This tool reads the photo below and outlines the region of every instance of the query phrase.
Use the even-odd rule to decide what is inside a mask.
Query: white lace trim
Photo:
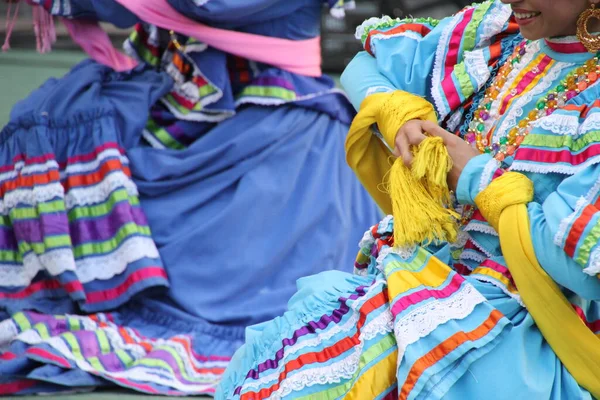
[[[359,243],[359,248],[362,249],[366,248],[369,249],[373,246],[376,241],[372,233],[372,227],[364,233],[362,238]],[[382,234],[382,229],[388,226],[393,219],[393,215],[386,215],[377,225],[377,232]]]
[[[390,222],[394,223],[393,222],[393,216],[391,215],[387,215],[379,222],[378,227],[378,233],[383,234],[388,225],[390,225]]]
[[[110,148],[103,151],[98,154],[94,160],[87,162],[82,162],[70,164],[60,173],[65,176],[87,173],[95,171],[104,163],[109,159],[118,159],[124,166],[129,164],[129,161],[126,156],[122,155],[118,149]]]
[[[416,245],[412,246],[396,247],[385,247],[381,249],[376,260],[377,268],[383,272],[385,268],[384,263],[385,258],[391,254],[395,254],[399,256],[403,260],[405,261],[411,258],[417,249]]]
[[[579,116],[554,113],[548,116],[541,118],[534,123],[534,127],[540,128],[562,136],[569,135],[574,136],[578,134],[579,128]]]
[[[102,181],[95,185],[85,187],[71,188],[65,196],[64,188],[59,182],[55,182],[30,188],[22,188],[16,189],[6,194],[0,203],[0,215],[7,215],[10,209],[14,208],[19,204],[31,206],[57,199],[64,199],[66,210],[68,211],[78,206],[83,206],[101,203],[105,201],[116,190],[122,188],[126,189],[130,197],[138,195],[137,187],[133,182],[124,172],[119,170],[106,175]]]
[[[150,369],[142,365],[138,364],[131,365],[128,370],[116,372],[101,372],[88,363],[86,359],[79,359],[75,357],[69,347],[60,336],[56,336],[43,340],[38,333],[33,328],[24,332],[18,336],[18,340],[28,344],[33,345],[44,343],[52,347],[64,357],[75,363],[80,370],[114,378],[121,378],[146,382],[150,382],[170,387],[183,392],[190,393],[194,393],[203,392],[213,388],[220,377],[210,374],[201,374],[197,376],[206,381],[207,383],[192,384],[188,383],[182,383],[173,375],[169,373],[160,375],[156,369]],[[118,337],[118,333],[111,334],[108,331],[115,328],[104,328],[109,339]]]
[[[375,40],[386,40],[395,38],[400,37],[405,37],[412,40],[418,41],[422,40],[422,35],[416,32],[408,30],[410,31],[406,31],[394,34],[387,34],[383,33],[371,35],[371,52],[376,56],[376,49]]]
[[[470,236],[467,232],[463,230],[459,230],[457,237],[457,240],[453,243],[451,244],[451,248],[456,249],[462,249],[470,238]]]
[[[485,297],[478,292],[471,284],[465,283],[461,289],[449,298],[437,300],[427,303],[420,307],[401,317],[396,319],[394,331],[398,347],[398,366],[400,366],[407,347],[430,334],[441,325],[453,320],[458,320],[463,319],[471,314],[477,305],[486,301]]]
[[[386,15],[380,18],[376,17],[372,17],[366,20],[360,25],[356,28],[355,33],[355,38],[362,41],[362,37],[364,36],[366,31],[370,28],[375,25],[379,25],[387,23],[392,21],[392,18]]]
[[[56,199],[62,199],[64,196],[64,187],[58,182],[54,182],[52,183],[40,186],[34,186],[31,189],[19,188],[6,193],[0,204],[0,214],[4,215],[8,215],[8,212],[19,204],[34,206],[41,203]]]
[[[592,252],[590,256],[590,259],[588,267],[584,268],[583,271],[586,274],[594,277],[600,274],[600,247],[596,247]]]
[[[50,170],[58,170],[59,166],[55,160],[48,160],[42,163],[38,163],[27,165],[23,161],[19,161],[14,164],[14,168],[11,170],[0,174],[0,182],[15,179],[18,175],[26,176],[42,172],[47,172]]]
[[[489,133],[490,129],[502,119],[499,113],[504,95],[525,66],[529,65],[539,50],[539,44],[535,43],[529,45],[529,50],[514,67],[509,74],[504,85],[500,89],[501,94],[492,103],[490,113],[491,118],[484,122],[486,134]],[[510,114],[511,109],[507,115]]]
[[[357,354],[362,354],[362,349],[364,342],[374,338],[379,335],[383,335],[392,332],[393,328],[393,317],[389,310],[384,311],[378,316],[364,326],[359,337],[360,344],[355,347],[360,349]],[[287,357],[287,352],[277,369],[257,380],[247,380],[243,385],[243,391],[254,390],[270,382],[277,381],[281,373],[285,367],[284,361]],[[319,382],[322,384],[339,382],[343,379],[348,379],[354,374],[354,370],[349,377],[342,377],[328,372],[326,382]],[[299,391],[310,385],[307,385],[304,378],[301,375],[297,382],[291,384],[293,387],[292,391]],[[332,333],[327,339],[319,337],[310,340],[312,344],[295,349],[294,353],[305,347],[318,345],[334,336]],[[355,326],[355,324],[346,329],[336,331],[335,334],[342,332],[347,332]],[[295,374],[285,380],[293,380],[299,375]],[[338,362],[345,363],[353,354],[349,357]],[[320,370],[323,368],[311,369],[309,371]],[[358,321],[358,314],[353,322]]]
[[[455,131],[458,127],[462,120],[463,114],[463,110],[459,107],[452,115],[448,120],[447,125],[448,130],[451,131]]]
[[[307,369],[294,374],[283,381],[278,390],[269,397],[271,399],[280,399],[284,398],[293,392],[298,392],[308,387],[316,385],[323,385],[342,382],[342,380],[349,380],[354,376],[359,367],[361,354],[365,342],[374,338],[380,335],[384,335],[392,331],[392,317],[390,311],[383,313],[372,321],[369,325],[364,328],[359,337],[359,343],[351,355],[339,361],[326,366]]]
[[[491,258],[495,256],[486,249],[471,236],[470,239],[471,241],[478,250],[485,254],[486,257]]]
[[[483,31],[479,42],[479,46],[484,47],[490,46],[492,38],[500,33],[512,14],[512,10],[510,6],[504,4],[496,1],[488,11],[483,21]]]
[[[591,131],[595,131],[600,130],[600,112],[595,112],[585,118],[579,129],[578,134],[583,134],[587,133]]]
[[[600,179],[598,179],[591,188],[586,195],[586,198],[589,203],[595,203],[595,201],[600,191]]]
[[[337,335],[343,332],[347,332],[353,329],[360,317],[360,309],[372,296],[373,292],[385,290],[385,280],[377,280],[370,286],[365,294],[348,306],[352,310],[353,314],[344,325],[333,325],[330,329],[315,333],[315,337],[301,341],[289,347],[284,348],[284,354],[277,368],[272,370],[268,375],[262,375],[259,379],[245,382],[243,386],[244,389],[250,389],[258,387],[270,381],[277,380],[285,365],[283,361],[291,355],[295,354],[307,347],[312,347],[317,346]],[[366,324],[362,333],[374,331],[370,326],[374,323],[381,325],[374,320]],[[391,313],[387,309],[386,312],[390,319],[388,332],[392,331]]]
[[[144,258],[159,259],[160,255],[152,238],[140,236],[133,236],[128,238],[122,243],[118,249],[109,254],[79,259],[76,262],[77,267],[76,272],[77,276],[82,283],[87,283],[96,280],[107,280],[124,272],[127,265]]]
[[[479,192],[480,192],[487,188],[491,182],[493,178],[494,173],[500,168],[501,164],[498,160],[493,158],[487,162],[483,170],[479,184]]]
[[[488,80],[490,76],[490,71],[486,60],[484,56],[484,50],[482,49],[466,52],[464,56],[464,63],[466,71],[469,75],[475,79],[477,85],[477,89],[476,91],[482,88]]]
[[[589,205],[589,201],[586,198],[582,197],[577,201],[574,212],[569,215],[561,220],[559,227],[554,237],[554,244],[561,248],[564,246],[568,228],[574,221],[584,208]]]
[[[460,260],[462,261],[469,260],[474,261],[478,263],[480,263],[486,260],[486,257],[470,249],[467,249],[462,252],[460,256]]]
[[[486,234],[498,237],[498,234],[492,226],[490,225],[485,224],[479,221],[470,221],[464,229],[464,231],[469,232],[477,232]]]
[[[70,189],[65,196],[65,205],[68,211],[78,206],[83,206],[101,203],[107,200],[115,190],[124,188],[130,196],[138,196],[137,188],[133,181],[122,171],[115,171],[103,177],[105,178],[98,184],[91,186],[75,188]]]
[[[71,249],[57,249],[38,256],[33,251],[24,256],[22,266],[0,264],[0,287],[15,287],[28,286],[39,272],[44,270],[53,276],[57,276],[67,271],[74,271],[80,281],[84,284],[96,280],[107,280],[124,272],[128,264],[144,258],[151,258],[156,259],[160,257],[157,249],[151,237],[134,236],[126,239],[117,250],[107,254],[75,260]]]
[[[511,292],[500,282],[491,277],[475,273],[471,276],[476,280],[489,283],[500,289],[508,296],[512,298],[518,302],[523,308],[527,308],[526,307],[520,295]]]
[[[584,162],[578,165],[573,165],[560,163],[543,163],[545,164],[529,161],[524,161],[515,159],[509,170],[513,171],[528,172],[542,174],[554,173],[566,175],[573,175],[587,168],[600,162],[600,156],[597,155],[589,158]],[[518,149],[515,155],[518,155]]]

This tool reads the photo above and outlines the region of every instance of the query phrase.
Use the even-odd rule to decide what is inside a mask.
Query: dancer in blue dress
[[[361,238],[363,229],[379,219],[379,211],[346,164],[342,145],[355,110],[328,76],[310,77],[228,54],[187,37],[149,25],[114,1],[56,1],[37,2],[57,16],[103,20],[122,27],[137,23],[124,48],[140,62],[135,69],[119,72],[91,60],[82,62],[63,78],[52,79],[15,106],[0,139],[0,184],[2,192],[0,258],[0,351],[0,393],[32,393],[83,389],[114,384],[150,393],[173,394],[211,394],[231,356],[244,340],[244,328],[281,314],[295,289],[296,279],[326,270],[351,268],[355,254],[352,244]],[[218,28],[295,41],[317,38],[323,1],[313,0],[295,2],[210,0],[203,1],[169,1],[179,13]],[[344,1],[329,5],[340,15]]]

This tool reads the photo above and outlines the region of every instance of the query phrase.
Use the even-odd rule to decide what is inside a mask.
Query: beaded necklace
[[[526,53],[528,41],[524,41],[515,48],[513,53],[499,70],[491,85],[486,89],[485,94],[473,115],[473,120],[469,123],[465,140],[476,147],[482,153],[492,154],[496,160],[503,162],[507,156],[512,156],[530,131],[534,122],[543,117],[550,115],[559,109],[565,106],[566,102],[572,99],[600,78],[600,59],[599,54],[589,60],[582,66],[570,72],[555,88],[550,91],[536,103],[536,107],[514,127],[509,131],[508,136],[499,138],[497,142],[491,143],[493,139],[489,137],[493,123],[490,113],[492,104],[497,99],[508,80],[508,76]],[[459,222],[460,226],[465,226],[472,218],[476,208],[472,206],[465,206]],[[521,94],[517,91],[511,95],[516,96]]]
[[[484,98],[475,112],[466,134],[465,139],[482,153],[492,154],[499,161],[503,161],[508,156],[512,156],[531,129],[533,123],[540,118],[551,114],[563,107],[570,100],[586,89],[591,84],[597,81],[600,75],[600,68],[598,55],[587,61],[584,66],[571,71],[559,84],[536,103],[536,107],[515,127],[510,130],[507,137],[501,137],[495,142],[489,136],[494,122],[490,113],[492,105],[508,82],[508,76],[526,53],[528,41],[525,41],[518,45],[514,52],[500,69],[492,85],[486,90]],[[517,97],[520,93],[517,88],[510,94]]]

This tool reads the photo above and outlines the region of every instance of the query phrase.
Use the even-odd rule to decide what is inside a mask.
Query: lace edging
[[[590,276],[595,277],[599,274],[600,274],[600,247],[596,247],[592,252],[590,256],[590,259],[588,267],[584,268],[583,271],[586,274]]]
[[[486,61],[483,53],[484,49],[478,49],[472,51],[466,52],[464,56],[464,63],[467,73],[475,79],[477,85],[477,89],[476,91],[481,89],[485,84],[488,80],[491,74],[490,70]]]
[[[439,326],[453,320],[460,320],[465,318],[471,314],[477,305],[486,301],[485,297],[478,292],[471,284],[465,283],[464,287],[449,298],[428,303],[412,311],[405,316],[397,319],[394,325],[394,332],[398,347],[398,366],[402,362],[404,354],[408,346],[429,335]]]
[[[516,301],[524,308],[527,308],[523,301],[520,295],[510,292],[505,286],[494,279],[489,277],[475,273],[471,275],[474,279],[491,284],[500,289],[508,296],[512,298]]]
[[[12,265],[0,265],[0,287],[13,287],[28,286],[39,272],[44,270],[54,277],[68,271],[73,271],[81,282],[85,284],[95,280],[107,280],[124,272],[127,266],[133,262],[145,258],[159,259],[160,256],[152,238],[140,236],[133,236],[125,239],[115,251],[105,255],[92,256],[76,260],[71,249],[58,249],[40,255],[30,252],[24,256],[22,267],[16,267]]]
[[[183,383],[177,380],[175,375],[156,374],[156,371],[151,371],[140,365],[132,366],[131,368],[116,372],[100,371],[92,366],[85,358],[77,358],[59,335],[46,339],[42,339],[35,329],[30,329],[18,335],[17,340],[32,345],[44,343],[52,347],[64,357],[70,360],[76,364],[78,368],[84,371],[102,376],[113,378],[123,378],[145,382],[150,382],[170,387],[186,393],[203,393],[213,388],[220,377],[214,374],[199,374],[197,377],[207,383]],[[108,338],[118,339],[119,335],[116,331],[113,333],[107,333]],[[157,341],[150,339],[144,339],[148,342],[155,345]],[[142,356],[148,354],[143,350]],[[174,345],[173,342],[168,345]]]
[[[483,170],[479,184],[479,192],[481,192],[488,187],[492,180],[494,172],[499,169],[501,165],[499,161],[493,158],[487,162]]]
[[[503,26],[507,23],[512,14],[512,10],[510,6],[497,2],[495,2],[494,12],[490,9],[483,21],[483,32],[481,36],[479,46],[487,46],[491,43],[491,39],[502,31]]]
[[[466,226],[464,229],[465,232],[477,232],[494,236],[498,237],[499,236],[495,229],[490,225],[488,225],[484,224],[479,221],[470,221]]]
[[[276,393],[282,397],[289,394],[317,384],[339,383],[344,379],[349,379],[353,376],[358,366],[358,362],[365,342],[378,336],[392,332],[393,328],[393,318],[390,312],[387,310],[365,325],[359,336],[359,343],[355,348],[353,354],[334,364],[333,370],[328,369],[330,366],[316,368],[312,368],[289,377],[282,383],[280,389]],[[243,390],[257,389],[269,382],[277,380],[286,364],[282,364],[278,369],[256,381],[246,381],[243,385]],[[315,379],[318,375],[320,378]]]
[[[511,171],[529,172],[533,173],[544,174],[553,173],[567,175],[574,175],[584,169],[600,162],[600,154],[589,158],[584,162],[578,165],[551,163],[540,163],[523,160],[516,158],[510,168]],[[514,156],[518,156],[518,149]]]
[[[559,225],[559,227],[554,237],[554,244],[563,249],[568,228],[573,222],[581,212],[589,203],[587,199],[582,197],[577,201],[574,212],[568,216],[562,219]]]
[[[562,136],[569,135],[576,135],[579,130],[579,117],[574,115],[567,115],[554,113],[539,119],[539,120],[534,123],[534,127],[542,129]]]

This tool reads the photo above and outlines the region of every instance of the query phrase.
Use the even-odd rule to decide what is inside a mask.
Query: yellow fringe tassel
[[[394,218],[394,242],[396,246],[406,246],[418,244],[426,244],[437,241],[455,242],[457,236],[458,228],[456,220],[459,216],[455,211],[449,208],[450,200],[450,192],[446,181],[448,173],[452,167],[452,163],[441,138],[426,138],[415,151],[413,163],[410,169],[406,167],[402,159],[398,158],[394,163],[388,176],[387,190],[391,198]]]
[[[410,169],[406,167],[401,159],[396,160],[391,169],[387,161],[390,154],[371,132],[372,125],[376,123],[388,147],[393,148],[397,132],[406,122],[415,119],[437,121],[433,106],[423,98],[401,91],[378,93],[367,96],[352,124],[346,142],[347,161],[368,191],[386,213],[392,213],[395,220],[395,245],[403,246],[440,241],[455,241],[458,229],[455,220],[459,215],[450,208],[450,192],[446,181],[448,172],[452,169],[452,161],[441,138],[427,138],[415,149],[413,162]],[[382,193],[379,189],[382,182],[386,193]]]

